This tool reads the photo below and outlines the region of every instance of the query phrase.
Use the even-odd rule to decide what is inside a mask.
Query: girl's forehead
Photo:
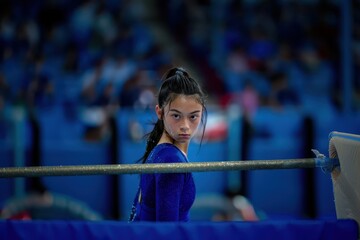
[[[188,111],[189,110],[201,110],[202,108],[202,107],[201,103],[200,103],[197,95],[178,95],[165,107],[168,107],[170,109],[175,109],[179,110],[183,109]]]

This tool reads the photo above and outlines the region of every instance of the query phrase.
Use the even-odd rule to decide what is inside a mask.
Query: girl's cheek
[[[172,136],[174,135],[174,132],[173,125],[169,124],[170,125],[167,125],[166,129],[168,133]]]

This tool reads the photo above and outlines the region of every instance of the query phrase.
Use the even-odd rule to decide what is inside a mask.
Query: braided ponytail
[[[146,148],[145,153],[141,159],[142,163],[145,163],[147,158],[154,147],[156,146],[160,139],[164,130],[164,125],[162,120],[158,119],[154,126],[153,130],[149,133],[145,135],[146,140]]]

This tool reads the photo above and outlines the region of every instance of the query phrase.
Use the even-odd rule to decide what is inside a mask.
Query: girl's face
[[[156,112],[159,119],[163,119],[165,130],[175,143],[183,144],[185,143],[189,143],[190,140],[194,135],[201,121],[202,114],[203,108],[201,104],[197,101],[195,96],[179,95],[171,103],[166,105],[163,109],[160,109],[159,106],[156,106]]]

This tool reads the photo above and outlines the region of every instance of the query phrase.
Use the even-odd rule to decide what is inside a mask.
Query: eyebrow
[[[183,112],[181,112],[176,109],[170,109],[169,111],[170,111],[176,112],[180,114]],[[202,110],[198,110],[194,111],[188,114],[191,114],[200,113],[201,111]]]

